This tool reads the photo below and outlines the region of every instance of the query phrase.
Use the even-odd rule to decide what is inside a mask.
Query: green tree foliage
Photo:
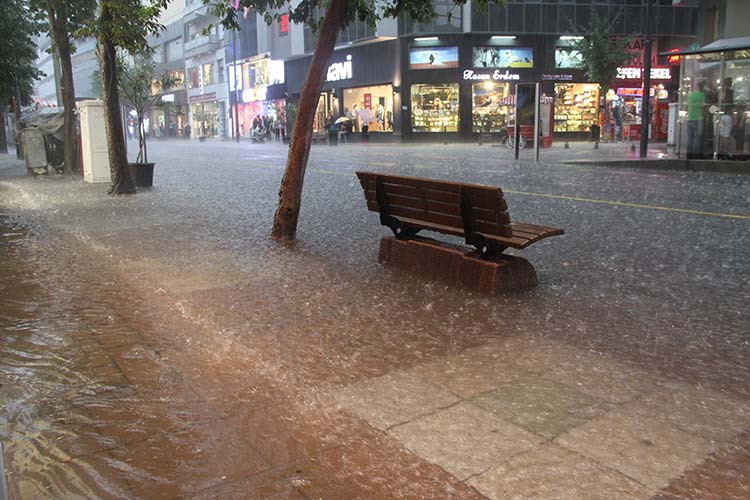
[[[0,99],[0,105],[5,105],[15,96],[16,84],[18,84],[21,98],[25,103],[33,93],[34,83],[43,73],[37,69],[36,62],[37,56],[35,38],[39,31],[40,26],[35,22],[30,14],[27,2],[23,0],[4,0],[3,5],[0,9],[0,32],[3,38],[0,48]]]
[[[121,94],[135,110],[137,118],[138,130],[139,151],[136,163],[148,162],[147,156],[146,141],[144,130],[144,118],[149,111],[161,102],[161,94],[163,90],[173,88],[180,80],[168,72],[161,74],[156,73],[156,66],[149,52],[139,55],[128,61],[123,58],[119,59],[118,87]]]
[[[44,21],[45,31],[52,42],[52,51],[56,53],[60,61],[61,75],[61,80],[60,84],[64,110],[64,171],[69,174],[77,169],[78,159],[75,108],[75,94],[71,55],[76,51],[72,36],[73,32],[82,27],[84,22],[95,15],[96,0],[28,0],[31,11],[40,22]]]
[[[584,38],[571,43],[573,49],[580,51],[582,58],[582,67],[589,81],[599,84],[603,95],[611,88],[617,74],[617,68],[623,64],[628,56],[624,49],[633,37],[613,37],[614,28],[619,18],[619,14],[611,19],[599,16],[596,10],[592,10],[592,14],[589,25],[583,32]]]
[[[239,29],[237,14],[239,10],[247,8],[263,16],[268,25],[287,12],[292,22],[309,25],[317,34],[316,46],[300,98],[292,131],[288,159],[279,194],[279,204],[276,211],[271,235],[273,239],[291,240],[295,239],[305,172],[312,140],[312,127],[315,110],[325,78],[325,73],[335,46],[337,36],[348,24],[356,20],[366,22],[371,28],[375,27],[378,20],[385,18],[396,18],[408,15],[414,21],[423,23],[436,19],[437,15],[432,0],[303,0],[299,1],[285,0],[238,0],[236,10],[228,0],[202,0],[206,4],[210,3],[224,26],[231,29]],[[468,0],[453,0],[453,8],[461,8]],[[476,0],[474,4],[484,8],[493,0]],[[505,0],[498,0],[492,3],[505,5]],[[447,16],[452,16],[452,9]]]
[[[26,102],[33,93],[33,83],[43,74],[36,68],[36,45],[34,40],[39,30],[39,26],[34,22],[29,14],[28,5],[25,0],[5,0],[0,9],[0,32],[3,38],[0,48],[0,152],[7,152],[5,121],[4,114],[6,105],[13,99],[16,104],[16,124],[20,114],[21,101]]]

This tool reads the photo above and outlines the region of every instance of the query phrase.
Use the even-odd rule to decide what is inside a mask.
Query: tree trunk
[[[14,134],[16,139],[16,157],[19,159],[24,159],[24,154],[20,127],[21,107],[21,97],[20,88],[17,80],[14,85],[14,97],[13,101],[14,105],[15,123],[15,130]]]
[[[348,5],[347,0],[331,0],[321,26],[316,47],[302,91],[291,138],[288,158],[279,193],[279,204],[275,214],[271,238],[283,240],[291,240],[295,238],[301,202],[301,197],[305,172],[312,140],[312,129],[319,96],[324,82],[329,61],[334,49],[337,36],[345,22]]]
[[[138,154],[136,159],[136,163],[144,163],[144,143],[145,139],[144,128],[143,116],[139,113],[137,114],[138,128],[138,143],[139,147]]]
[[[5,122],[5,105],[0,101],[0,153],[4,154],[8,152],[7,146],[7,142]]]
[[[99,58],[102,85],[104,116],[111,176],[111,185],[109,194],[115,195],[136,193],[127,165],[127,150],[125,145],[121,111],[117,86],[117,65],[115,48],[112,42],[104,36],[97,41],[97,50]],[[106,2],[101,2],[100,7],[100,19],[106,22],[110,15]]]
[[[64,111],[64,173],[68,174],[80,171],[78,158],[78,143],[77,126],[75,113],[76,109],[72,64],[71,60],[69,35],[66,30],[63,32],[55,33],[56,43],[60,61],[61,69],[61,87]]]

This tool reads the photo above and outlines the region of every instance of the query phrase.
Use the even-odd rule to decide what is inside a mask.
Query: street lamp
[[[651,6],[652,0],[646,0],[646,7],[645,20],[646,26],[644,48],[644,63],[643,86],[641,118],[640,148],[639,153],[639,158],[645,158],[647,155],[649,127],[650,121],[650,100],[651,68],[652,43],[651,34]]]

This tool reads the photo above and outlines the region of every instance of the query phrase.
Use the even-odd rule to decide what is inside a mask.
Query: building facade
[[[540,82],[542,91],[541,129],[548,138],[588,138],[591,126],[601,124],[604,117],[598,113],[600,100],[605,101],[613,122],[608,132],[636,140],[640,133],[644,36],[636,36],[627,47],[628,56],[609,95],[604,96],[577,66],[581,56],[570,47],[572,40],[586,29],[594,11],[603,17],[614,20],[614,37],[641,31],[645,21],[645,3],[640,0],[509,0],[505,9],[492,5],[484,11],[472,2],[457,8],[451,0],[434,1],[439,16],[429,24],[416,24],[407,17],[383,21],[374,30],[357,21],[341,34],[330,66],[315,121],[315,131],[323,130],[329,120],[366,108],[369,129],[376,140],[475,140],[482,134],[499,134],[513,123],[516,84]],[[660,62],[655,54],[659,51],[683,48],[694,42],[699,18],[695,2],[679,4],[659,0],[653,4],[651,20],[655,43],[652,59],[653,138],[666,139],[667,103],[676,99],[679,66]],[[302,43],[290,43],[276,55],[285,61],[289,99],[292,103],[298,98],[315,43],[308,28],[292,25],[289,31],[302,30]],[[362,127],[362,119],[355,119],[354,131]],[[268,26],[273,40],[278,26]]]

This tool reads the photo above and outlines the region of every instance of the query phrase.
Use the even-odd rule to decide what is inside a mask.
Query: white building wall
[[[55,79],[54,56],[46,51],[51,46],[49,38],[45,36],[40,36],[37,41],[37,66],[39,70],[46,74],[35,83],[34,99],[46,103],[51,103],[58,106],[57,89]]]

